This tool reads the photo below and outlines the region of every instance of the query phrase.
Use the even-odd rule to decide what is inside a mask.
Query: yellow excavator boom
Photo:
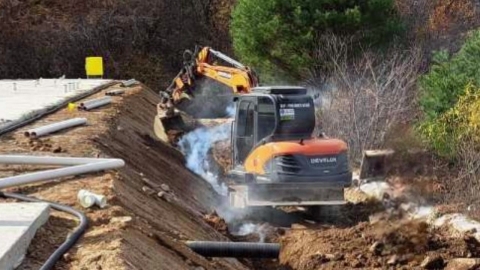
[[[259,79],[253,70],[234,59],[209,47],[203,47],[197,46],[193,54],[189,49],[185,51],[183,56],[184,60],[184,65],[181,70],[166,90],[159,93],[163,96],[162,107],[172,110],[174,106],[186,99],[190,100],[195,96],[195,84],[196,80],[206,77],[222,84],[230,88],[233,94],[249,93],[252,88],[259,85]],[[222,60],[228,65],[221,65],[217,64],[217,59]]]
[[[154,121],[154,129],[157,137],[163,140],[167,140],[167,126],[184,122],[185,114],[180,114],[176,109],[180,111],[187,109],[194,103],[195,95],[199,93],[200,89],[196,89],[196,82],[201,79],[206,78],[219,83],[229,89],[232,94],[245,94],[250,93],[252,88],[259,86],[259,79],[255,72],[249,67],[226,55],[209,47],[196,46],[194,52],[186,50],[183,55],[183,66],[178,74],[173,79],[171,83],[166,90],[160,91],[161,101],[157,106],[157,114]],[[226,64],[218,64],[223,61]]]

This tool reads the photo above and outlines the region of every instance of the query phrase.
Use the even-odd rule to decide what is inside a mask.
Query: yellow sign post
[[[85,66],[87,78],[91,77],[92,76],[99,76],[103,78],[104,71],[103,68],[103,58],[101,57],[86,57]]]

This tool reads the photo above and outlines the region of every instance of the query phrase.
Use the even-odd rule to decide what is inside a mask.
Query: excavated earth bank
[[[181,240],[208,240],[227,241],[228,239],[206,223],[203,219],[204,215],[212,211],[212,207],[219,201],[210,185],[184,167],[184,159],[181,153],[167,144],[155,140],[152,131],[153,120],[159,98],[151,91],[145,90],[126,100],[120,109],[119,116],[113,119],[109,131],[95,140],[103,151],[109,155],[123,158],[128,165],[120,170],[120,174],[113,187],[120,204],[142,220],[149,240],[156,243],[157,247],[153,249],[144,245],[145,237],[138,237],[142,234],[127,234],[125,238],[125,259],[133,265],[147,269],[188,269],[198,265],[206,269],[245,269],[244,265],[235,260],[216,259],[209,260],[197,255],[186,247]],[[153,258],[162,260],[162,263],[147,268],[143,257],[137,255],[146,253]],[[129,252],[133,249],[139,249],[138,254]]]

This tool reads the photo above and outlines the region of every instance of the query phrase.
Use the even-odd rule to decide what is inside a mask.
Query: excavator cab
[[[352,174],[349,168],[346,143],[340,140],[313,136],[315,125],[315,110],[313,100],[305,88],[293,86],[274,86],[270,87],[254,87],[251,93],[235,97],[236,107],[236,113],[232,128],[232,160],[233,168],[230,172],[230,177],[235,183],[230,190],[230,202],[234,207],[263,206],[308,205],[339,205],[344,204],[344,188],[350,186],[352,182]]]
[[[311,98],[303,93],[304,88],[295,88],[275,89],[275,94],[267,93],[267,91],[261,92],[261,88],[257,88],[255,94],[233,98],[237,103],[237,110],[236,119],[233,132],[234,164],[244,165],[249,154],[256,146],[269,142],[289,140],[302,140],[310,138],[314,128],[315,120],[315,114],[313,102]],[[288,102],[293,102],[304,106],[297,109],[295,118],[293,109],[285,107]],[[282,92],[280,95],[279,90]]]

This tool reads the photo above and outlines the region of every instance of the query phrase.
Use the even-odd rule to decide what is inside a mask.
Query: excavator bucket
[[[365,150],[364,153],[361,164],[359,179],[363,182],[368,182],[372,181],[381,180],[385,177],[388,159],[394,152],[393,150]]]
[[[157,138],[167,143],[176,143],[176,139],[186,132],[192,131],[197,127],[197,123],[195,119],[184,113],[175,109],[166,110],[159,104],[157,107],[157,114],[154,119],[154,125],[153,123],[154,132]]]

